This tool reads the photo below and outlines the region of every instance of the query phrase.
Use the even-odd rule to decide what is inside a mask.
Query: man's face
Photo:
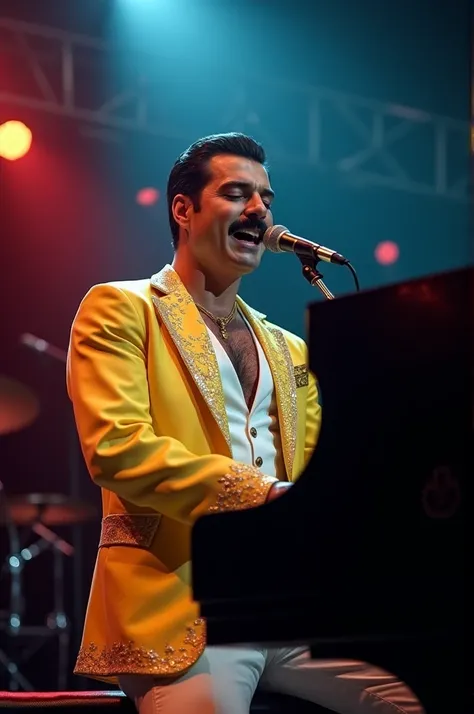
[[[264,249],[262,238],[267,227],[273,224],[270,208],[273,196],[267,172],[263,166],[257,162],[242,157],[231,155],[216,155],[209,161],[210,180],[203,190],[200,199],[200,209],[195,211],[192,205],[188,206],[186,231],[187,235],[180,246],[192,254],[192,258],[209,277],[231,282],[258,268]]]

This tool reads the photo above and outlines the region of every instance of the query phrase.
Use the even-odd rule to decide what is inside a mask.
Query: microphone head
[[[281,236],[285,233],[289,232],[285,226],[281,225],[275,225],[266,229],[262,240],[265,248],[272,252],[277,252],[275,253],[283,252],[279,245],[279,240]]]

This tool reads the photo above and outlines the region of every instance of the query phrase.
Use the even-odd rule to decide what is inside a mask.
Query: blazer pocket
[[[307,387],[309,383],[308,372],[308,367],[304,364],[294,366],[294,374],[297,388],[303,387]]]

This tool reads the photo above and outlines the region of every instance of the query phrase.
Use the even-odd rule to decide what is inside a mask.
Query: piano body
[[[192,535],[193,592],[207,623],[209,644],[262,642],[273,646],[294,643],[309,645],[313,657],[351,658],[369,661],[394,673],[414,688],[428,714],[466,714],[472,689],[468,670],[466,605],[473,601],[467,597],[468,547],[466,520],[470,513],[466,483],[473,473],[473,363],[474,270],[465,268],[309,306],[309,365],[318,378],[323,401],[323,424],[319,443],[307,468],[289,492],[272,503],[250,510],[205,516],[196,523]]]

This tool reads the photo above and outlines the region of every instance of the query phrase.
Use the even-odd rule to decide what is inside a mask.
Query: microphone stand
[[[335,299],[335,297],[328,288],[323,281],[323,275],[317,268],[317,266],[320,261],[317,257],[311,256],[305,256],[297,254],[299,259],[303,266],[302,272],[307,281],[314,287],[318,288],[326,299],[331,300]]]

